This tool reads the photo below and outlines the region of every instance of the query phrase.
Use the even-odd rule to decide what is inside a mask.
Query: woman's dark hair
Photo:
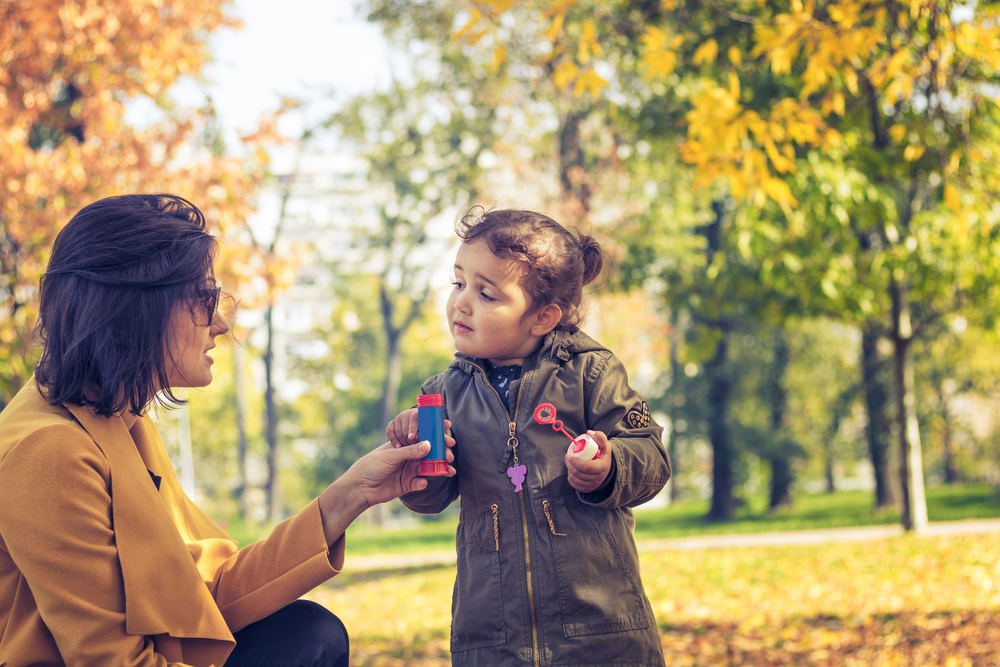
[[[169,194],[134,194],[105,198],[81,209],[56,237],[48,267],[40,282],[40,314],[36,331],[44,346],[35,374],[41,392],[51,404],[69,403],[92,406],[98,415],[110,416],[128,409],[138,415],[154,397],[163,405],[183,403],[169,389],[167,360],[171,334],[170,320],[175,307],[182,304],[195,317],[204,317],[204,309],[197,306],[215,297],[213,266],[218,244],[208,232],[202,212],[187,200]]]
[[[456,234],[466,243],[483,238],[495,256],[522,264],[526,268],[522,284],[532,301],[525,318],[547,304],[555,303],[562,309],[562,317],[556,329],[575,330],[583,320],[582,302],[583,288],[598,277],[603,267],[603,253],[599,243],[590,236],[571,232],[550,217],[528,210],[487,210],[480,206],[474,206],[456,223]]]

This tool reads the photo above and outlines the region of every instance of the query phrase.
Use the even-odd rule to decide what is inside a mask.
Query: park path
[[[861,541],[882,539],[902,535],[904,531],[900,525],[881,525],[875,526],[742,534],[710,535],[640,541],[636,544],[640,552],[667,550],[693,550],[709,548],[729,548],[772,545],[789,545],[812,544],[830,541]],[[349,544],[344,570],[351,571],[390,569],[436,565],[447,565],[456,563],[456,555],[454,551],[396,555],[383,555],[351,557]],[[1000,532],[1000,519],[981,519],[930,523],[925,535],[929,537],[935,536]]]

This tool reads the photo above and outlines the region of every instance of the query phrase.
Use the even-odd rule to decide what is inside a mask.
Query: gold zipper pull
[[[554,523],[549,511],[550,505],[548,499],[542,501],[543,510],[549,525],[551,533],[556,536],[565,536],[565,534],[557,532],[555,528]]]
[[[498,521],[498,505],[494,503],[491,506],[493,517],[494,534],[495,538],[496,551],[499,551]]]

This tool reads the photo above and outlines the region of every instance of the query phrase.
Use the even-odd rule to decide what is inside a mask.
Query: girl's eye
[[[487,302],[493,302],[497,300],[484,292],[480,292],[480,295],[483,300]]]
[[[455,289],[460,289],[464,287],[464,286],[461,282],[457,281],[453,281],[452,284]]]

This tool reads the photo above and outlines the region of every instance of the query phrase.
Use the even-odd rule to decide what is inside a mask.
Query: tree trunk
[[[836,489],[836,482],[835,473],[836,459],[835,442],[843,420],[850,415],[854,401],[857,395],[857,383],[852,383],[849,387],[845,388],[834,401],[830,409],[830,418],[824,445],[823,454],[827,493],[834,493]]]
[[[890,286],[893,319],[892,336],[894,347],[894,379],[897,411],[896,415],[900,450],[901,473],[900,477],[903,503],[902,524],[905,529],[919,535],[926,533],[928,520],[923,478],[922,453],[916,411],[915,388],[911,346],[912,342],[912,332],[906,287],[893,280]]]
[[[769,509],[772,511],[792,505],[791,486],[794,481],[794,472],[790,461],[787,457],[775,456],[769,459],[771,474]]]
[[[790,505],[792,501],[790,488],[794,480],[794,472],[791,464],[790,453],[783,444],[787,419],[787,393],[784,387],[784,380],[790,357],[790,350],[784,330],[779,328],[773,333],[774,347],[774,359],[767,387],[767,391],[771,414],[771,435],[773,443],[768,454],[768,460],[771,470],[769,509],[774,510],[780,507]]]
[[[949,484],[956,484],[960,479],[955,455],[952,428],[950,416],[950,393],[938,382],[939,410],[939,415],[942,421],[941,445],[943,458],[943,465],[944,483]]]
[[[247,366],[246,349],[238,344],[233,345],[235,386],[236,394],[235,416],[238,433],[237,453],[240,484],[239,489],[239,505],[241,518],[245,521],[249,521],[251,517],[248,470],[247,471],[248,441],[246,425],[246,419],[249,412],[249,404],[247,392],[248,373]]]
[[[278,416],[273,375],[274,369],[274,350],[273,303],[267,307],[265,315],[266,335],[266,348],[264,356],[265,374],[265,430],[267,446],[267,480],[265,489],[269,518],[272,525],[281,520],[282,509],[278,463],[279,440],[278,435]]]
[[[732,491],[733,479],[733,454],[728,423],[728,409],[731,391],[731,380],[727,363],[728,345],[728,334],[724,333],[717,344],[714,357],[704,365],[709,385],[708,394],[708,425],[709,437],[713,452],[713,485],[710,511],[706,517],[712,520],[728,520],[734,517],[735,505]]]
[[[678,352],[680,347],[681,336],[680,329],[680,320],[677,309],[671,309],[669,340],[670,349],[669,354],[671,374],[671,393],[668,408],[670,425],[667,443],[667,451],[671,467],[671,480],[669,484],[670,504],[676,503],[680,492],[676,481],[678,472],[677,463],[677,436],[675,426],[680,417],[681,402],[686,401],[686,397],[682,392],[680,386],[683,371]]]
[[[383,388],[380,412],[382,425],[386,425],[397,416],[397,407],[399,403],[399,392],[402,376],[402,356],[400,346],[400,332],[393,329],[391,325],[387,325],[385,330],[387,347],[386,352],[387,369]]]
[[[583,219],[588,219],[591,204],[592,188],[589,177],[580,126],[585,117],[585,112],[569,112],[562,122],[559,134],[560,183],[563,196],[572,199],[576,204]]]
[[[866,324],[862,331],[862,348],[861,353],[862,383],[868,422],[866,429],[869,453],[874,472],[876,509],[883,509],[897,505],[897,498],[891,461],[890,421],[887,413],[889,393],[883,379],[882,362],[878,356],[877,346],[880,336],[872,325]]]
[[[835,463],[833,458],[832,451],[828,449],[824,455],[825,478],[826,484],[826,493],[831,494],[836,492],[835,468],[834,470]]]

